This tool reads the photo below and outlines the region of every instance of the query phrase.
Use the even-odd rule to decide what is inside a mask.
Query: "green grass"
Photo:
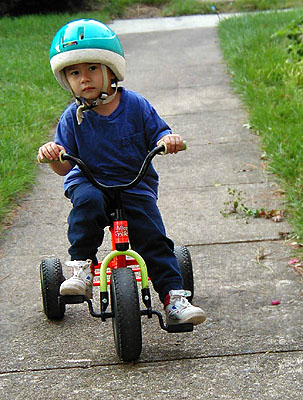
[[[249,1],[243,0],[235,0],[233,1],[220,1],[215,3],[216,8],[221,12],[242,12],[257,11],[272,10],[285,9],[295,7],[299,7],[303,6],[303,1],[299,0],[247,0]],[[212,4],[211,1],[207,3]]]
[[[216,1],[216,2],[204,0],[95,0],[91,3],[93,8],[98,8],[102,7],[113,17],[123,17],[127,7],[142,5],[143,4],[153,6],[160,7],[162,16],[170,16],[191,15],[195,14],[236,12],[272,10],[303,6],[303,0],[250,0]],[[215,4],[215,10],[213,7]]]
[[[275,35],[279,31],[289,31],[288,26],[295,19],[303,16],[303,10],[291,11],[293,12],[274,13],[236,18],[225,20],[219,25],[219,34],[224,55],[231,73],[233,84],[239,94],[249,113],[250,124],[261,136],[263,145],[269,161],[269,169],[275,174],[285,190],[288,209],[295,232],[299,237],[303,239],[303,150],[302,131],[303,109],[303,61],[295,54],[288,51],[290,45],[294,45],[293,41],[285,35]]]

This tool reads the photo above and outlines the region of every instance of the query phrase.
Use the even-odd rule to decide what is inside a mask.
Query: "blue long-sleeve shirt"
[[[120,102],[116,110],[109,116],[103,116],[91,110],[85,113],[85,118],[79,126],[76,117],[77,106],[74,102],[64,111],[58,123],[54,141],[64,147],[68,153],[83,160],[98,181],[108,185],[126,183],[130,182],[136,176],[147,153],[154,148],[160,139],[171,132],[170,128],[146,99],[137,93],[123,88],[118,88],[121,92]],[[134,193],[143,194],[157,198],[158,188],[158,176],[153,166],[151,165],[143,181],[130,191]],[[65,192],[71,185],[78,184],[86,180],[79,168],[75,166],[66,176],[64,182]]]

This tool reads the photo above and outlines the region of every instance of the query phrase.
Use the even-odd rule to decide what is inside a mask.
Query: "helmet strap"
[[[99,95],[97,99],[90,103],[86,101],[75,95],[76,94],[72,91],[73,94],[76,99],[76,102],[78,106],[76,115],[78,124],[80,125],[84,119],[84,115],[83,113],[88,111],[96,107],[101,104],[108,104],[113,100],[116,95],[118,88],[118,83],[117,79],[114,79],[113,83],[115,86],[114,93],[110,95],[108,93],[108,85],[109,81],[108,77],[107,68],[105,65],[101,64],[101,68],[103,80],[103,84],[101,89],[101,93]]]

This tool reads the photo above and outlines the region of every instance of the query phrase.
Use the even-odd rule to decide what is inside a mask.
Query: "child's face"
[[[101,91],[103,83],[103,78],[101,69],[101,65],[97,63],[80,63],[65,68],[64,72],[67,80],[73,91],[77,96],[82,97],[88,100],[95,100],[99,95]],[[109,79],[109,88],[110,86],[111,72],[108,69]]]

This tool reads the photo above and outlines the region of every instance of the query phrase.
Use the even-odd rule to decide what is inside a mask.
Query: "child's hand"
[[[167,147],[167,153],[176,153],[181,150],[183,149],[183,140],[180,135],[176,134],[170,134],[163,136],[157,143],[158,146],[161,142],[165,142],[165,143]]]
[[[59,154],[61,150],[65,150],[63,146],[59,145],[54,142],[48,142],[39,148],[39,156],[42,161],[45,158],[52,161],[57,160],[59,160]]]

